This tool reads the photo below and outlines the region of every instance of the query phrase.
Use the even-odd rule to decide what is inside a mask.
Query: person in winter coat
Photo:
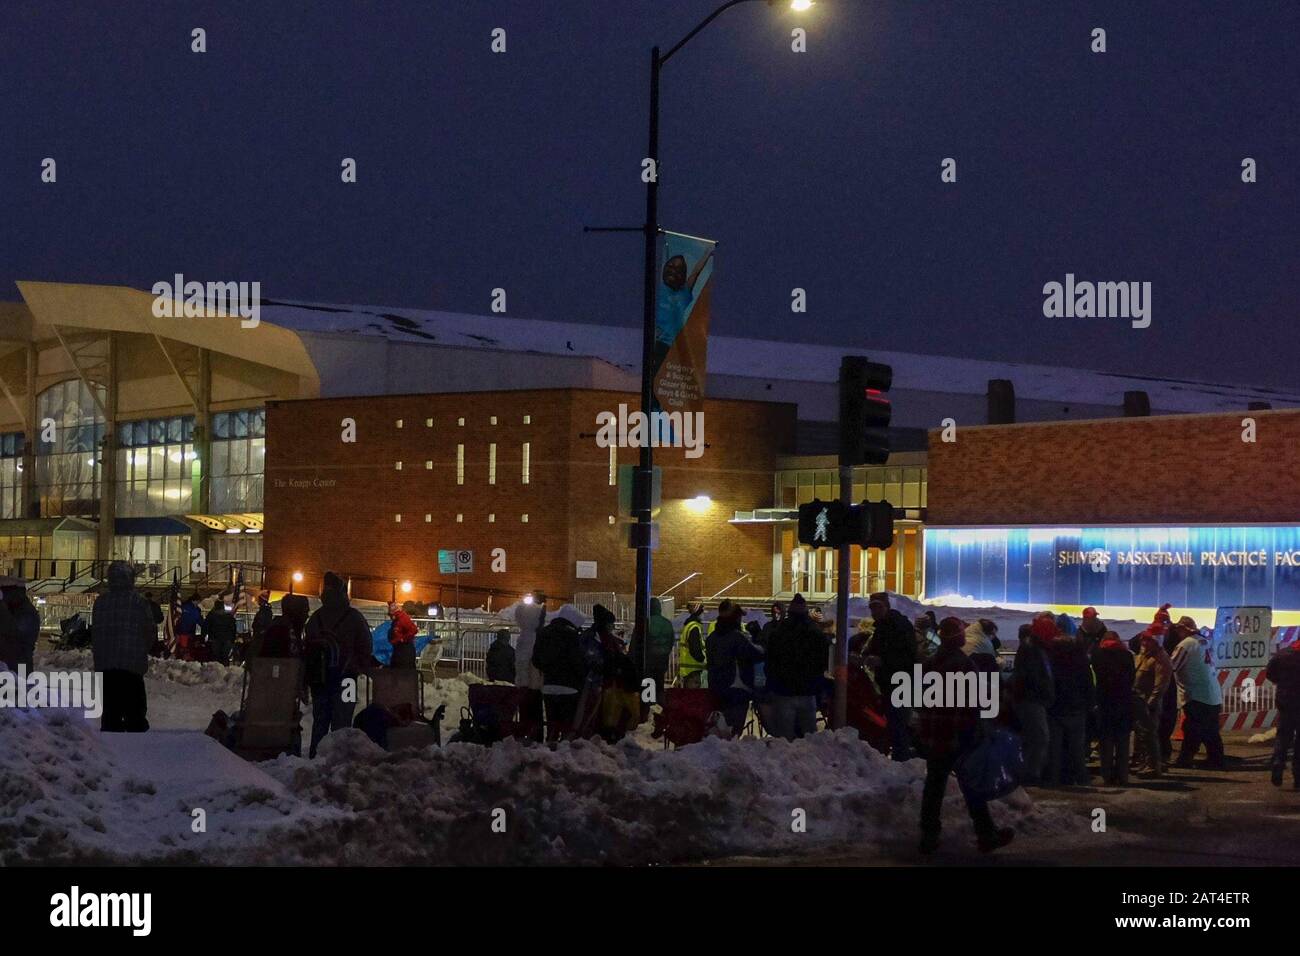
[[[558,617],[548,622],[537,631],[531,664],[541,675],[541,691],[545,712],[545,732],[547,741],[554,742],[572,733],[577,713],[578,698],[586,680],[586,666],[581,647],[581,631],[565,618]]]
[[[1055,700],[1055,686],[1046,646],[1056,635],[1055,626],[1051,619],[1043,617],[1020,627],[1018,646],[1013,666],[1012,687],[1013,707],[1021,725],[1025,762],[1024,785],[1037,786],[1041,784],[1047,761],[1050,737],[1048,710]]]
[[[1133,723],[1133,690],[1136,667],[1133,655],[1115,632],[1109,630],[1091,654],[1091,664],[1094,675],[1097,705],[1097,721],[1101,775],[1105,783],[1122,786],[1128,783],[1130,740]]]
[[[601,677],[599,702],[595,728],[602,738],[611,744],[618,741],[641,721],[639,668],[630,655],[628,644],[613,630],[613,614],[606,611],[610,619],[609,626],[599,630],[601,661],[600,667]]]
[[[615,615],[603,605],[596,604],[593,609],[593,623],[579,634],[579,646],[583,662],[583,681],[579,694],[575,724],[575,731],[578,737],[588,737],[597,732],[602,690],[605,682],[609,640],[614,638]]]
[[[16,665],[24,665],[30,673],[34,666],[34,652],[39,639],[40,625],[40,614],[29,598],[24,584],[18,583],[3,588],[3,603],[13,620],[16,631],[17,655]]]
[[[389,637],[392,650],[389,667],[401,669],[415,669],[417,656],[414,643],[418,631],[418,627],[408,613],[397,602],[390,602],[388,606],[388,616],[392,622]]]
[[[509,629],[499,629],[496,634],[493,642],[488,649],[485,656],[486,676],[489,681],[499,681],[514,684],[516,672],[516,652],[511,643],[511,635]]]
[[[916,660],[922,662],[929,659],[939,647],[938,626],[934,611],[928,610],[916,618],[914,622],[914,630],[916,638]]]
[[[1208,649],[1203,646],[1194,624],[1189,618],[1190,629],[1180,621],[1178,632],[1186,634],[1170,656],[1173,674],[1178,690],[1178,702],[1184,714],[1183,741],[1178,757],[1173,766],[1188,769],[1203,742],[1207,752],[1207,768],[1221,770],[1225,766],[1223,745],[1220,734],[1219,719],[1222,703],[1222,694],[1215,671],[1211,665]]]
[[[916,658],[916,637],[911,623],[898,611],[891,608],[888,593],[878,592],[870,595],[869,606],[874,625],[871,639],[867,647],[867,662],[874,666],[877,687],[880,692],[890,733],[892,760],[905,761],[912,758],[909,708],[895,707],[892,701],[893,677],[896,673],[905,673],[910,681]]]
[[[1099,617],[1095,607],[1085,607],[1082,613],[1082,618],[1074,637],[1084,648],[1086,653],[1091,657],[1092,652],[1105,636],[1107,632],[1106,625]]]
[[[344,580],[331,571],[327,571],[323,578],[320,607],[306,620],[304,653],[307,663],[307,681],[311,692],[313,717],[309,756],[314,758],[320,742],[330,731],[350,728],[357,699],[356,679],[374,664],[372,637],[370,629],[361,613],[350,605]]]
[[[274,619],[274,612],[271,606],[269,592],[263,591],[257,595],[257,609],[251,624],[251,634],[254,647],[260,646],[266,631]]]
[[[770,609],[770,618],[762,625],[759,635],[753,640],[758,646],[765,649],[772,633],[785,617],[785,606],[780,602],[774,602]]]
[[[178,622],[175,629],[176,639],[175,657],[184,660],[194,660],[197,650],[198,634],[203,621],[203,615],[200,605],[200,596],[195,591],[182,603]]]
[[[980,619],[966,626],[964,633],[964,651],[978,671],[993,672],[998,670],[997,652],[1001,645],[997,635],[996,623],[986,619]]]
[[[226,608],[222,596],[218,595],[203,624],[204,637],[208,640],[213,660],[224,665],[229,665],[237,633],[236,621],[234,617]]]
[[[763,650],[754,643],[741,625],[744,612],[742,606],[725,600],[720,608],[717,626],[706,638],[706,652],[709,686],[719,700],[720,709],[733,736],[738,736],[746,723],[750,704],[754,697],[754,664],[763,657]]]
[[[920,707],[918,737],[925,753],[926,775],[922,798],[920,852],[930,853],[937,849],[940,841],[942,804],[948,781],[960,758],[976,741],[979,722],[979,705],[966,706]],[[940,648],[924,666],[924,672],[945,675],[952,673],[965,674],[975,671],[974,666],[963,650],[965,639],[963,622],[954,617],[947,617],[939,624]],[[1014,830],[996,827],[986,801],[966,797],[968,810],[977,835],[977,846],[983,852],[990,852],[1009,843],[1014,838]]]
[[[817,692],[827,666],[829,642],[824,631],[812,622],[803,595],[797,594],[789,603],[787,616],[773,631],[769,637],[765,662],[767,704],[765,722],[770,734],[792,740],[816,731]]]
[[[147,603],[134,587],[135,572],[131,565],[123,561],[114,561],[109,566],[107,576],[109,590],[96,598],[92,612],[92,650],[95,670],[103,674],[103,696],[101,732],[144,732],[148,730],[146,690],[144,680],[148,665],[148,655],[156,636],[156,627]]]
[[[1275,699],[1278,712],[1277,734],[1271,760],[1271,783],[1276,786],[1282,786],[1288,751],[1291,751],[1293,788],[1300,791],[1300,643],[1274,653],[1267,666],[1265,677],[1278,686]]]
[[[631,645],[630,656],[644,677],[650,677],[654,683],[655,702],[662,704],[664,697],[664,681],[676,640],[672,623],[662,613],[662,604],[659,598],[651,598],[648,626],[649,640],[642,641],[639,631],[634,633]]]
[[[519,628],[519,634],[515,645],[516,655],[515,680],[516,686],[527,689],[520,703],[521,732],[526,738],[541,741],[543,737],[543,672],[533,663],[538,635],[546,622],[546,594],[537,591],[532,602],[523,601],[515,606],[514,619]]]
[[[1048,709],[1049,727],[1048,761],[1043,781],[1048,785],[1069,784],[1088,787],[1091,781],[1087,768],[1087,717],[1094,704],[1094,689],[1089,659],[1082,647],[1071,635],[1062,634],[1058,634],[1044,645],[1053,674],[1054,686],[1054,701]],[[1045,627],[1037,624],[1037,618],[1035,624],[1045,632]]]
[[[686,688],[699,687],[704,683],[704,675],[706,663],[704,636],[704,626],[701,620],[704,609],[702,602],[688,606],[688,614],[679,636],[678,645],[678,669],[677,678],[679,686]]]
[[[1168,654],[1164,651],[1159,634],[1149,629],[1138,634],[1139,652],[1135,660],[1135,672],[1133,686],[1134,725],[1143,761],[1158,776],[1162,774],[1167,742],[1162,740],[1159,734],[1165,698],[1172,680],[1172,664]]]

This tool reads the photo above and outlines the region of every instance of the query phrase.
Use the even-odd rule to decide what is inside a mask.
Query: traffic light
[[[865,548],[887,549],[893,545],[893,507],[889,501],[865,501],[853,508],[855,516],[853,541]]]
[[[839,382],[840,392],[839,426],[840,432],[840,466],[885,465],[890,453],[888,429],[892,414],[891,402],[885,394],[892,385],[892,366],[871,362],[864,356],[844,356],[841,362]]]
[[[825,501],[816,499],[799,507],[798,539],[800,544],[816,547],[838,547],[842,545],[857,545],[861,547],[887,549],[893,545],[893,507],[888,501],[866,502],[846,506],[837,500]]]

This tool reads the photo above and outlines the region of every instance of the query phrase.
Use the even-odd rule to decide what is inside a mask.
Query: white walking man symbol
[[[828,542],[829,508],[823,508],[818,514],[815,520],[815,529],[813,537],[814,542],[819,540],[823,542]]]

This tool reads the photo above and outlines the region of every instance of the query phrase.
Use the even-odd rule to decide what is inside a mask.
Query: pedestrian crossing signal
[[[798,543],[816,548],[855,545],[865,548],[887,549],[893,545],[893,507],[888,501],[866,502],[846,506],[837,500],[825,501],[816,499],[799,507],[798,532]]]

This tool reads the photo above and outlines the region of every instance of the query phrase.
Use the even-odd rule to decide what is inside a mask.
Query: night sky
[[[808,14],[751,2],[726,12],[664,68],[661,219],[666,228],[719,239],[712,305],[716,332],[1063,365],[1229,382],[1292,384],[1300,239],[1299,4],[1295,0],[950,2],[823,0]],[[583,224],[638,225],[643,217],[649,46],[673,44],[719,0],[428,0],[424,2],[5,2],[0,17],[0,298],[18,299],[14,279],[150,285],[179,271],[195,279],[260,281],[265,298],[488,312],[492,288],[505,287],[511,316],[633,325],[640,321],[641,251],[639,235],[583,235]],[[1134,331],[1124,319],[1044,319],[1042,286],[1070,272],[1081,279],[1152,282],[1152,327]],[[790,29],[807,28],[809,53],[790,52]],[[791,314],[790,290],[807,289],[809,313]],[[58,184],[40,183],[40,161],[58,160]],[[342,158],[358,160],[358,183],[339,182]],[[208,53],[190,53],[192,27],[207,29]],[[940,182],[942,158],[958,159],[958,183]],[[489,52],[492,28],[506,28],[508,53]],[[1108,53],[1090,52],[1092,28],[1106,28]],[[1245,156],[1258,161],[1258,183],[1240,181]]]

